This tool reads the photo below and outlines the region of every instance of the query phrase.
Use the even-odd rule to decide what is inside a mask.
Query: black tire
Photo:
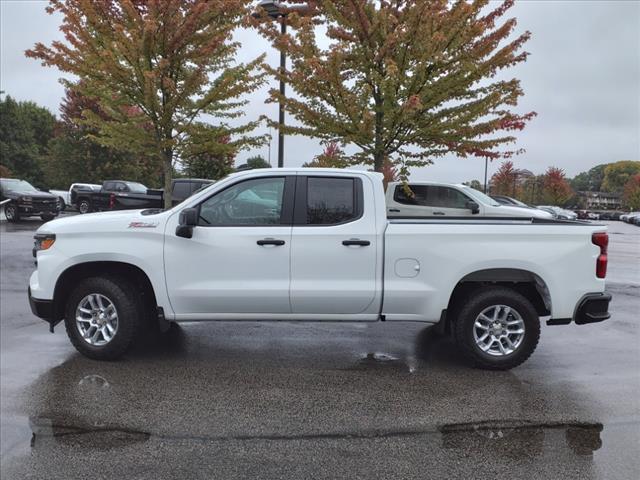
[[[91,277],[82,280],[69,296],[65,308],[65,327],[70,340],[76,349],[87,357],[98,360],[115,360],[121,357],[134,344],[144,316],[144,310],[136,291],[135,287],[123,278],[114,276],[106,277]],[[105,345],[101,346],[92,345],[85,341],[77,327],[75,318],[76,309],[83,298],[93,293],[98,293],[107,297],[115,306],[118,316],[118,324],[116,332],[112,339]]]
[[[92,211],[92,207],[91,202],[87,199],[80,199],[77,203],[77,207],[78,211],[80,214],[89,213]]]
[[[53,214],[42,214],[41,217],[42,220],[46,222],[51,220],[55,218],[57,216]]]
[[[19,222],[20,220],[20,216],[19,211],[17,206],[11,203],[7,203],[4,207],[5,216],[8,222],[13,222],[11,223]]]
[[[539,317],[533,305],[526,297],[511,289],[503,287],[490,287],[476,290],[469,295],[467,303],[459,307],[452,326],[454,338],[458,346],[468,361],[475,367],[492,370],[505,370],[513,368],[523,363],[533,352],[538,344],[540,333],[540,322]],[[524,337],[519,345],[513,352],[499,356],[492,355],[481,350],[474,337],[474,325],[481,312],[494,305],[505,305],[516,311],[524,321]]]
[[[61,197],[59,197],[59,207],[60,205],[59,211],[65,211],[66,207],[66,204],[63,198]]]

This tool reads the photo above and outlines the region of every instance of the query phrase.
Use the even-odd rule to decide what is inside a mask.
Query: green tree
[[[570,181],[572,188],[576,191],[594,191],[596,192],[601,190],[601,186],[604,178],[604,171],[607,164],[602,164],[592,168],[586,172],[582,172],[575,177]]]
[[[24,179],[42,186],[48,186],[42,170],[42,164],[47,148],[48,142],[52,138],[56,124],[56,117],[45,108],[41,107],[30,101],[16,101],[8,95],[0,103],[0,162],[13,176]]]
[[[271,168],[271,166],[262,156],[258,155],[251,157],[247,159],[246,163],[247,167],[252,169],[267,168]]]
[[[190,143],[190,147],[185,153],[181,162],[183,166],[185,174],[191,177],[212,179],[217,180],[233,172],[236,153],[234,145],[230,143],[230,138],[223,129],[220,129],[209,126],[203,127],[200,133],[206,138],[196,139]]]
[[[608,192],[622,193],[625,185],[634,175],[640,173],[640,161],[619,161],[607,165],[604,169],[604,178],[602,184],[602,190]]]
[[[55,41],[49,47],[39,43],[25,55],[42,60],[43,65],[56,67],[81,79],[78,89],[86,96],[96,98],[106,116],[96,115],[89,111],[84,113],[83,122],[99,131],[94,138],[105,146],[152,156],[162,169],[165,189],[165,207],[171,207],[170,187],[174,164],[202,128],[198,121],[205,114],[220,119],[236,118],[242,114],[241,107],[247,103],[242,98],[260,86],[263,75],[255,73],[262,57],[246,64],[234,64],[235,55],[240,45],[231,38],[244,17],[249,0],[118,0],[50,0],[48,12],[62,15],[61,30],[65,33],[66,43]],[[232,141],[237,149],[260,142],[248,134],[258,123],[250,122],[226,130],[236,138]]]
[[[516,140],[512,132],[522,129],[535,113],[516,114],[512,110],[523,92],[518,79],[495,79],[497,73],[526,60],[528,54],[520,50],[530,35],[528,31],[510,39],[516,19],[501,20],[514,1],[506,0],[496,7],[485,0],[451,2],[446,0],[398,0],[393,2],[368,0],[319,0],[311,3],[313,10],[292,9],[286,20],[293,33],[281,34],[279,25],[257,18],[253,24],[292,60],[292,69],[282,70],[265,66],[269,73],[291,85],[296,94],[285,96],[273,88],[269,100],[284,102],[286,109],[300,124],[285,126],[285,132],[356,145],[361,151],[350,157],[351,163],[372,165],[376,171],[382,171],[386,158],[395,163],[400,162],[400,175],[406,179],[409,167],[428,164],[433,158],[452,153],[464,157],[468,155],[493,158],[507,158],[519,151],[504,147]],[[324,24],[329,42],[319,39],[317,23]]]
[[[464,182],[463,184],[479,191],[483,191],[484,189],[483,184],[478,180],[475,179],[467,182]]]

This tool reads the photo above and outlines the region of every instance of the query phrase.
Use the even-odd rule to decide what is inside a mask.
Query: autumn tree
[[[629,208],[634,211],[640,210],[640,173],[638,173],[629,178],[623,189],[623,203]]]
[[[90,139],[98,133],[96,129],[82,122],[83,112],[90,112],[94,116],[106,117],[106,113],[101,108],[97,99],[84,96],[75,88],[69,87],[66,91],[60,107],[60,120],[56,127],[54,136],[49,143],[43,169],[50,186],[65,189],[73,182],[101,183],[104,179],[124,178],[140,182],[152,187],[158,187],[162,169],[152,156],[130,153],[104,146]]]
[[[450,153],[465,157],[508,158],[518,151],[506,146],[516,141],[513,132],[522,129],[535,112],[519,114],[512,111],[523,92],[519,80],[497,78],[498,73],[526,60],[528,54],[521,49],[530,35],[528,31],[511,38],[516,22],[514,18],[502,19],[514,2],[507,0],[496,6],[487,1],[411,0],[384,1],[364,0],[316,0],[307,11],[291,10],[285,19],[291,33],[281,34],[279,25],[256,18],[254,24],[277,48],[286,52],[292,64],[288,71],[265,66],[270,74],[292,86],[296,94],[285,96],[275,89],[270,94],[271,101],[284,102],[286,109],[300,124],[285,126],[285,132],[356,145],[361,151],[349,157],[350,163],[372,165],[376,171],[382,171],[386,157],[395,162],[402,161],[401,172],[405,177],[408,167],[428,164],[434,158]],[[317,24],[325,26],[328,43],[317,34]]]
[[[543,178],[543,183],[542,196],[545,203],[552,205],[564,205],[573,196],[573,192],[566,178],[564,170],[556,167],[549,167],[546,171]]]
[[[604,178],[602,184],[602,191],[611,192],[621,193],[629,179],[640,172],[640,161],[620,161],[606,165],[604,169]]]
[[[303,167],[328,168],[345,168],[350,165],[350,164],[339,142],[329,141],[326,144],[322,153],[314,157],[312,161],[303,164]]]
[[[247,101],[242,99],[261,84],[262,76],[254,72],[262,61],[261,57],[246,64],[234,64],[234,57],[240,45],[231,38],[234,31],[245,14],[249,0],[50,0],[47,12],[61,14],[63,31],[66,42],[54,41],[49,47],[39,43],[26,52],[27,56],[42,60],[43,65],[56,67],[81,79],[80,93],[98,100],[101,109],[107,114],[106,118],[85,111],[84,122],[98,131],[94,138],[105,146],[153,156],[163,172],[165,191],[165,207],[171,207],[170,188],[174,163],[189,146],[194,138],[202,138],[203,125],[199,120],[206,114],[222,120],[238,117]],[[237,149],[255,144],[258,140],[248,135],[257,124],[252,122],[232,127],[226,125],[228,134],[235,138],[230,143]]]
[[[492,194],[499,195],[506,195],[514,197],[518,195],[517,175],[517,171],[512,161],[504,161],[497,171],[492,176],[490,182],[490,190]]]

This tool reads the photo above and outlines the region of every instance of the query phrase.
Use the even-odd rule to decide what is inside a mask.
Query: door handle
[[[436,211],[432,213],[434,214],[432,215],[445,215],[445,213],[443,212]]]
[[[401,211],[400,210],[396,208],[389,208],[389,212],[393,212],[397,213]]]
[[[285,244],[285,241],[276,239],[267,238],[265,239],[259,240],[257,241],[257,245],[261,246],[270,245],[281,246]]]
[[[350,239],[348,240],[344,240],[343,239],[342,244],[346,246],[368,246],[370,245],[370,241],[357,239]]]

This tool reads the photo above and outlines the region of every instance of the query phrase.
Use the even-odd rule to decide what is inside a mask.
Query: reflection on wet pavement
[[[397,478],[622,479],[637,478],[639,457],[632,447],[640,444],[638,423],[640,354],[630,346],[640,338],[636,317],[639,291],[627,285],[612,285],[614,322],[583,328],[573,326],[543,328],[539,351],[523,366],[510,372],[488,372],[467,368],[453,342],[418,324],[352,324],[196,323],[174,328],[162,341],[150,340],[119,362],[96,362],[75,354],[61,327],[51,336],[43,324],[29,315],[23,285],[33,263],[27,254],[23,257],[2,257],[2,441],[1,479],[98,478],[148,479],[169,478]],[[28,232],[15,232],[9,241],[2,237],[3,247],[30,249]]]

